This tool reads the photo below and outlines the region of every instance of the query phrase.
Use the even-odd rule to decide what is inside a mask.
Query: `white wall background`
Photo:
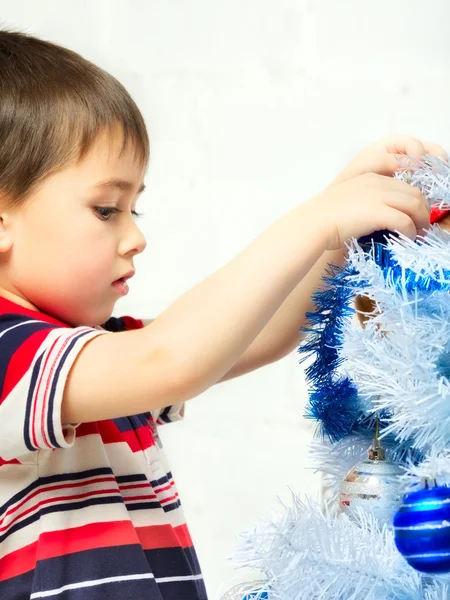
[[[0,22],[71,47],[116,75],[130,90],[144,112],[151,133],[153,158],[140,208],[147,215],[142,223],[149,247],[139,261],[131,295],[118,306],[118,312],[153,318],[192,285],[231,258],[275,218],[324,187],[349,158],[363,146],[388,133],[405,132],[438,142],[450,149],[449,99],[450,95],[449,0],[224,0],[0,0]],[[236,575],[224,557],[232,553],[239,532],[277,507],[277,495],[289,501],[289,486],[299,492],[316,493],[319,483],[307,466],[306,447],[312,433],[301,417],[306,394],[302,373],[294,354],[276,365],[216,387],[189,404],[185,422],[165,428],[163,434],[212,599]]]

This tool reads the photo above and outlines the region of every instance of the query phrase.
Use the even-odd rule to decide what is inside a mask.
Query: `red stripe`
[[[13,464],[21,464],[19,460],[15,459],[10,460],[6,460],[1,457],[0,458],[0,467],[4,465]]]
[[[161,499],[159,499],[160,504],[176,501],[179,498],[178,493],[176,493],[176,494],[167,498]]]
[[[11,553],[0,559],[0,581],[25,573],[35,568],[37,557],[42,560],[88,550],[105,547],[120,546],[140,543],[133,525],[128,521],[112,521],[114,522],[95,523],[78,527],[51,532],[41,533],[38,541]]]
[[[46,365],[49,360],[50,352],[47,352],[45,363],[43,369],[41,366],[41,372],[40,377],[35,390],[32,401],[33,402],[32,407],[31,430],[32,440],[35,448],[39,448],[38,447],[35,431],[35,427],[37,399],[39,395],[39,391],[43,377]],[[54,348],[58,340],[58,339],[53,342],[50,351]],[[44,443],[50,447],[47,443],[46,439],[44,439]]]
[[[125,442],[130,448],[133,453],[142,451],[154,445],[154,442],[150,435],[146,440],[149,445],[147,446],[139,442],[139,440],[136,434],[135,430],[131,430],[123,432],[119,430],[119,429],[112,419],[98,422],[98,426],[102,441],[106,444],[110,443]],[[142,429],[146,429],[148,428],[142,425]]]
[[[101,422],[97,422],[93,421],[95,422],[82,423],[76,427],[76,437],[78,438],[83,437],[89,435],[100,435],[99,426]]]
[[[0,559],[0,581],[6,580],[34,569],[36,564],[37,548],[37,542],[34,543],[13,552]]]
[[[142,488],[151,488],[150,484],[148,483],[139,484],[135,485],[134,484],[124,485],[119,483],[119,486],[121,490],[133,489]]]
[[[178,498],[178,494],[176,494],[170,497],[162,499],[158,499],[159,498],[154,494],[150,494],[152,495],[130,496],[122,496],[126,504],[129,501],[142,500],[157,499],[159,502],[161,504],[174,501]]]
[[[135,529],[144,550],[158,549],[176,547],[189,548],[193,546],[192,541],[186,524],[175,527],[170,526],[172,525],[154,525],[139,527]]]
[[[53,381],[54,373],[57,367],[57,364],[66,347],[72,340],[83,332],[90,331],[90,328],[86,327],[76,331],[68,337],[65,340],[52,364],[49,376],[47,378],[47,383],[44,395],[41,416],[41,434],[46,445],[50,448],[53,446],[46,440],[45,426],[45,422],[47,411],[47,407],[49,394],[49,390],[51,389]],[[53,344],[52,347],[48,353],[48,357],[50,356],[55,344]],[[42,373],[43,375],[44,370],[43,368]],[[55,341],[59,341],[59,337],[58,339]]]
[[[131,429],[127,431],[120,431],[113,419],[81,424],[77,427],[76,432],[77,438],[95,434],[100,435],[103,443],[106,444],[118,443],[122,442],[127,444],[133,453],[140,452],[152,447],[156,444],[155,443],[149,427],[144,425],[136,430]]]
[[[33,319],[42,321],[46,323],[56,325],[60,327],[69,328],[67,324],[52,317],[35,309],[31,309],[24,307],[9,300],[3,297],[0,297],[0,314],[6,314],[10,313],[24,315],[33,318]]]
[[[35,430],[36,428],[36,413],[37,399],[39,395],[39,391],[44,375],[45,368],[50,358],[50,354],[53,349],[56,345],[59,340],[57,338],[51,346],[49,352],[47,349],[46,356],[44,366],[41,365],[41,373],[38,381],[33,395],[33,399],[31,423],[31,434],[33,439],[34,447],[39,448],[37,441]],[[48,448],[52,447],[47,441],[43,432],[43,439],[44,443]],[[44,409],[41,413],[44,414]]]
[[[67,501],[68,502],[72,500],[78,500],[90,497],[102,495],[115,495],[120,494],[119,490],[93,490],[83,494],[64,496],[60,496],[43,500],[39,502],[22,513],[18,515],[7,525],[0,527],[0,532],[5,532],[16,522],[28,514],[34,512],[42,506],[53,503],[55,504]],[[67,504],[67,509],[70,510],[70,503]]]
[[[42,493],[47,493],[51,491],[70,488],[73,488],[90,485],[95,483],[112,481],[110,482],[116,482],[115,477],[111,476],[106,476],[102,477],[98,477],[94,479],[82,480],[78,482],[49,486],[41,487],[25,497],[20,503],[12,507],[5,513],[3,518],[0,521],[0,525],[3,524],[7,516],[12,514],[33,498]],[[57,500],[58,496],[53,499]]]
[[[168,490],[172,487],[174,486],[174,482],[172,479],[169,484],[164,486],[165,487],[155,487],[155,492],[160,493],[161,493]]]
[[[126,330],[130,330],[139,329],[144,327],[144,325],[143,321],[129,316],[124,316],[123,315],[122,320],[125,326]]]

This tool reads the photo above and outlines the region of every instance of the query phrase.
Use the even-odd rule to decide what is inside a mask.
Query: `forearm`
[[[232,367],[264,328],[280,307],[322,255],[327,241],[319,228],[319,220],[306,203],[279,220],[238,256],[211,276],[193,288],[144,329],[148,330],[148,341],[150,345],[161,344],[165,355],[170,357],[176,369],[177,377],[187,385],[192,395],[197,394],[222,378]]]
[[[343,249],[334,251],[328,251],[323,254],[309,272],[294,289],[235,365],[225,375],[221,380],[227,380],[251,371],[282,358],[297,347],[301,339],[299,330],[306,325],[306,313],[313,310],[312,296],[321,284],[323,276],[329,264],[340,265],[344,263],[346,251]]]

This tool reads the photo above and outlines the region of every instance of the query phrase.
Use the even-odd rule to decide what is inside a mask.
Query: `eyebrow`
[[[124,191],[131,191],[135,187],[133,183],[129,181],[120,179],[109,179],[98,183],[93,187],[98,188],[109,188],[118,189]],[[145,190],[145,184],[142,184],[138,191],[138,195]]]

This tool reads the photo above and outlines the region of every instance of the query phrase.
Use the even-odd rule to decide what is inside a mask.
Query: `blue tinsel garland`
[[[311,327],[304,328],[303,332],[307,334],[299,350],[303,355],[301,362],[314,355],[315,359],[305,372],[311,388],[306,416],[320,422],[322,434],[328,435],[332,441],[337,441],[351,432],[361,413],[356,387],[349,378],[339,378],[336,372],[341,362],[337,349],[342,346],[342,334],[343,320],[352,317],[355,311],[351,305],[351,301],[354,295],[352,276],[356,275],[356,271],[347,266],[341,267],[331,266],[324,278],[326,287],[314,294],[313,300],[316,310],[306,315]]]
[[[346,320],[353,318],[355,311],[352,304],[356,288],[362,286],[370,287],[370,282],[361,281],[358,270],[347,264],[343,267],[331,265],[323,279],[325,287],[314,294],[313,300],[316,310],[305,315],[311,325],[300,330],[306,335],[298,350],[301,356],[300,363],[314,355],[315,359],[305,370],[306,378],[310,388],[309,400],[305,417],[318,421],[321,435],[328,436],[332,442],[336,442],[355,431],[366,431],[369,435],[373,431],[373,427],[367,427],[368,417],[364,412],[358,397],[357,387],[350,378],[339,375],[338,370],[342,362],[339,351],[342,347],[344,325]],[[431,277],[399,265],[393,251],[384,244],[372,241],[363,245],[365,260],[372,260],[380,269],[385,280],[401,294],[419,293],[428,294],[433,292],[450,290],[450,270],[445,269]],[[384,421],[389,419],[389,415],[380,415],[380,426],[382,431]],[[416,242],[425,246],[427,242]]]

